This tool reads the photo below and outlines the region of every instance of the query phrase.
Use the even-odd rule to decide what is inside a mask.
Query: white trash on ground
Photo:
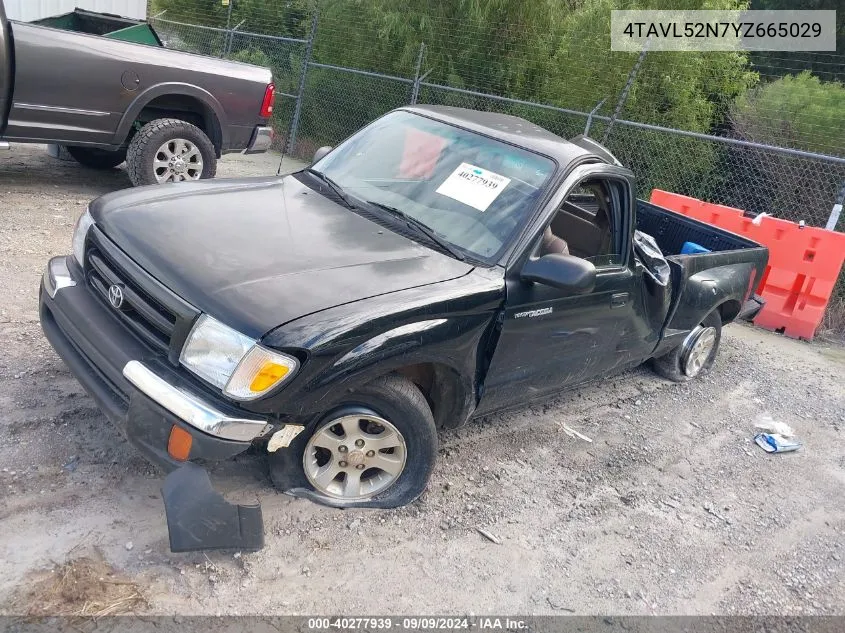
[[[755,429],[762,432],[757,433],[753,438],[755,443],[768,453],[781,453],[795,451],[802,447],[802,443],[794,438],[794,431],[789,425],[783,422],[774,420],[770,414],[766,413],[761,416],[755,424]]]
[[[776,421],[768,414],[763,414],[755,425],[755,428],[765,433],[777,434],[786,438],[790,438],[794,436],[794,432],[790,426],[784,422]]]

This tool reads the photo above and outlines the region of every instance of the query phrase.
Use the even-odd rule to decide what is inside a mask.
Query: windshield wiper
[[[356,206],[350,197],[338,183],[322,172],[313,169],[309,167],[305,171],[325,184],[350,208],[355,208]]]
[[[368,200],[366,203],[385,211],[404,221],[409,227],[424,235],[442,249],[460,261],[465,261],[466,257],[440,236],[430,227],[426,224],[396,208],[379,202]]]

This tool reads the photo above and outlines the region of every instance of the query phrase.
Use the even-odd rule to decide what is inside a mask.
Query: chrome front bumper
[[[51,299],[55,298],[57,292],[63,288],[76,286],[76,282],[71,275],[67,263],[67,257],[55,257],[50,259],[43,275],[43,285],[45,290]]]
[[[249,441],[261,435],[269,428],[266,420],[256,418],[234,417],[225,414],[191,394],[165,381],[139,361],[131,360],[123,368],[123,376],[139,390],[151,399],[191,426],[206,433],[225,439],[237,441]]]

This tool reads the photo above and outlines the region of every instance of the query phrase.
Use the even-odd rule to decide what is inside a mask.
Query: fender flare
[[[361,366],[339,376],[335,375],[334,380],[341,380],[346,388],[343,392],[335,392],[338,401],[347,393],[370,382],[378,377],[395,372],[409,366],[425,364],[432,365],[440,371],[435,371],[433,387],[441,396],[432,411],[438,428],[457,428],[466,422],[475,410],[477,403],[474,395],[476,391],[474,382],[465,372],[442,359],[427,355],[414,355],[398,350],[396,354],[385,360],[374,360],[373,363]],[[324,405],[326,401],[321,399]]]
[[[692,330],[709,313],[730,302],[737,310],[731,310],[723,321],[730,322],[736,317],[749,292],[755,271],[754,265],[749,263],[740,265],[734,264],[706,270],[692,276],[687,282],[683,290],[682,302],[671,324],[672,328]]]
[[[112,142],[117,145],[122,145],[127,139],[132,126],[144,108],[157,97],[168,95],[183,95],[196,98],[210,108],[216,118],[221,134],[221,146],[217,151],[221,151],[229,145],[228,122],[224,108],[216,98],[208,91],[195,85],[179,82],[170,82],[157,84],[146,89],[137,96],[124,113]]]
[[[440,394],[441,400],[433,412],[438,427],[456,428],[468,420],[477,406],[475,376],[476,361],[474,353],[460,357],[449,358],[431,349],[426,339],[429,333],[441,326],[449,327],[448,319],[434,319],[398,327],[370,338],[342,356],[317,376],[305,389],[322,409],[340,401],[345,394],[379,377],[409,366],[425,364],[435,366],[432,388]],[[478,337],[470,335],[466,343],[470,349],[478,350]],[[337,389],[338,384],[344,386],[342,391]]]

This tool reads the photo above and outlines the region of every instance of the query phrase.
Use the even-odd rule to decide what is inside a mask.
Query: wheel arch
[[[181,83],[165,83],[151,87],[136,97],[124,114],[119,124],[113,142],[118,145],[126,143],[136,121],[143,120],[145,114],[151,116],[150,120],[157,118],[175,118],[184,120],[197,126],[212,140],[218,159],[229,142],[227,119],[224,109],[220,103],[211,93],[194,85]]]
[[[419,388],[431,408],[437,428],[455,428],[465,422],[474,408],[473,386],[470,380],[465,380],[455,368],[440,362],[422,362],[398,367],[392,371],[407,378]]]
[[[719,312],[723,326],[735,320],[742,308],[742,304],[739,300],[731,298],[733,299],[727,299],[716,308]]]
[[[407,355],[398,355],[393,358],[343,371],[323,376],[318,384],[312,384],[311,389],[307,389],[311,403],[300,413],[314,415],[342,401],[346,395],[378,379],[394,374],[405,377],[420,390],[431,410],[437,428],[455,428],[466,422],[476,408],[475,385],[471,374],[454,365],[432,358],[412,358]],[[338,390],[337,384],[343,384],[346,389]]]

